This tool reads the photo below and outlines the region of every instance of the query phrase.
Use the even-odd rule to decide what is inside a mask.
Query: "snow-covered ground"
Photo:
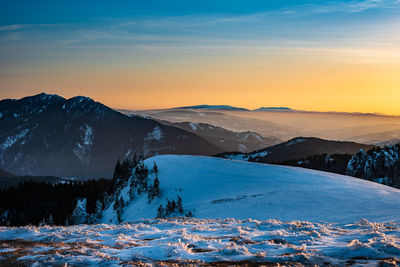
[[[62,227],[28,227],[14,228],[0,227],[0,264],[16,265],[20,264],[33,265],[61,265],[66,264],[76,266],[121,264],[126,265],[139,265],[139,263],[158,263],[163,266],[184,263],[196,266],[204,264],[229,262],[254,264],[261,263],[295,263],[305,265],[328,265],[341,266],[354,264],[375,266],[380,263],[385,263],[389,266],[400,262],[398,258],[400,254],[400,223],[373,223],[363,220],[350,224],[313,223],[304,221],[283,222],[276,220],[263,221],[226,219],[222,220],[208,219],[182,218],[172,219],[143,220],[119,225],[104,224],[91,226],[85,225]]]
[[[226,218],[245,219],[249,218],[261,220],[276,219],[285,221],[300,220],[315,222],[324,221],[342,223],[352,223],[362,218],[372,221],[382,222],[387,221],[400,221],[400,190],[375,183],[351,177],[329,173],[299,168],[246,162],[208,157],[193,156],[161,155],[146,160],[145,164],[151,169],[155,161],[158,167],[160,186],[162,194],[161,198],[154,200],[149,204],[145,194],[140,195],[131,200],[128,195],[129,185],[121,191],[121,195],[126,203],[121,216],[123,223],[145,218],[151,219],[157,216],[157,207],[161,204],[165,205],[167,199],[176,199],[178,195],[182,198],[184,211],[192,211],[196,218]],[[115,223],[116,214],[107,209],[101,222],[108,223]]]
[[[354,264],[359,265],[400,264],[400,190],[374,183],[346,176],[292,167],[262,164],[208,157],[165,155],[146,159],[145,164],[151,169],[157,163],[161,196],[149,202],[146,194],[129,195],[129,184],[123,189],[117,199],[123,198],[124,204],[121,215],[122,224],[114,224],[117,220],[113,205],[102,214],[102,224],[61,227],[0,227],[0,265],[36,264],[61,265],[65,263],[78,266],[123,264],[156,263],[167,265],[186,263],[194,266],[228,262],[248,264],[271,263],[344,266]],[[181,218],[155,219],[159,204],[165,205],[167,200],[177,199],[178,194],[182,199],[184,212],[191,210],[196,218]]]

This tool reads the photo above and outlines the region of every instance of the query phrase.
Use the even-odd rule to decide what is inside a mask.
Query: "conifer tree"
[[[183,213],[182,200],[180,196],[178,196],[177,199],[177,208],[179,213],[181,214]]]
[[[158,174],[158,168],[155,162],[156,161],[153,161],[154,165],[153,166],[153,170],[152,168],[153,174],[154,172],[157,176]]]
[[[194,216],[191,210],[189,210],[189,211],[186,215],[186,217],[194,217]]]
[[[153,182],[153,183],[150,187],[150,188],[148,192],[148,201],[150,202],[156,197],[160,196],[161,192],[160,193],[159,182],[158,177],[156,177]]]
[[[160,204],[157,210],[157,218],[164,218],[165,216],[165,208]]]

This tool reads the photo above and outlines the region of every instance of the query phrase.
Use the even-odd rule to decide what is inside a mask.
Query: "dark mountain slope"
[[[146,156],[169,153],[178,154],[194,154],[207,155],[223,151],[196,135],[177,128],[161,124],[153,120],[140,117],[128,117],[86,97],[75,97],[68,100],[56,95],[42,94],[15,100],[8,99],[0,101],[0,167],[18,175],[51,175],[65,177],[110,177],[117,159],[135,153],[142,153]]]
[[[352,142],[338,141],[333,141],[309,137],[298,137],[277,145],[253,152],[247,154],[235,152],[218,154],[217,156],[226,158],[253,161],[264,163],[279,163],[290,160],[297,159],[303,159],[309,156],[323,154],[355,154],[361,149],[370,149],[374,146],[361,144]]]

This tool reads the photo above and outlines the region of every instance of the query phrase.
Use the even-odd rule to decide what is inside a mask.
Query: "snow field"
[[[350,224],[314,223],[303,221],[284,222],[277,220],[261,221],[257,220],[170,218],[166,219],[140,220],[136,222],[117,225],[85,225],[62,227],[40,227],[0,228],[0,263],[61,265],[65,263],[80,266],[104,264],[104,265],[123,264],[157,263],[166,265],[174,263],[192,263],[197,264],[215,263],[228,261],[234,263],[246,262],[261,263],[298,263],[304,265],[322,265],[331,264],[339,267],[346,264],[367,265],[375,265],[379,263],[399,263],[400,247],[400,223],[373,223],[363,220]]]

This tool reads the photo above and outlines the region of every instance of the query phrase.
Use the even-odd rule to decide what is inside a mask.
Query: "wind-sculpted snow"
[[[141,263],[158,263],[162,265],[182,264],[203,265],[214,263],[271,264],[276,263],[306,265],[327,265],[342,266],[348,264],[361,265],[365,264],[374,265],[381,263],[392,264],[400,263],[398,258],[400,254],[400,223],[373,223],[363,220],[350,224],[314,223],[302,221],[283,222],[276,220],[261,221],[253,220],[173,218],[174,219],[141,220],[136,222],[119,225],[84,225],[64,227],[54,227],[46,226],[40,227],[0,228],[0,264],[38,264],[61,265],[67,263],[75,266],[120,264],[129,265],[137,265]]]

